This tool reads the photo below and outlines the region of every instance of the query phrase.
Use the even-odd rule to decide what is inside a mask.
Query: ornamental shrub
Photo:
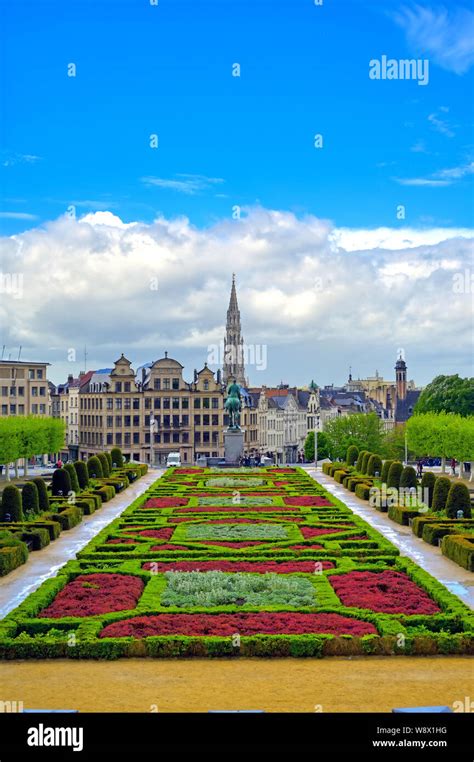
[[[382,483],[386,484],[387,483],[389,470],[391,466],[395,461],[391,459],[388,459],[383,462],[381,474],[381,479]]]
[[[91,456],[87,462],[87,467],[89,478],[103,478],[103,474],[101,462],[97,456]]]
[[[83,460],[79,460],[74,462],[74,467],[76,471],[77,476],[80,489],[86,489],[88,485],[89,480],[89,476],[86,464]]]
[[[421,480],[421,484],[423,497],[423,501],[426,502],[429,507],[431,507],[433,500],[433,493],[436,480],[436,477],[434,473],[427,470],[423,475]],[[425,501],[425,489],[427,492],[427,501]]]
[[[109,465],[109,473],[111,473],[113,467],[112,458],[110,452],[107,451],[103,453],[106,457]]]
[[[22,502],[20,490],[15,485],[8,485],[4,487],[2,495],[1,512],[1,520],[5,522],[8,514],[11,521],[20,521],[24,520],[24,516],[22,508]]]
[[[48,493],[45,480],[40,477],[37,477],[31,480],[36,486],[38,491],[39,511],[40,513],[49,510],[49,502]]]
[[[400,478],[400,488],[408,489],[417,487],[417,479],[416,472],[414,468],[410,466],[407,466],[403,468]]]
[[[64,465],[64,469],[69,475],[71,484],[71,488],[76,494],[80,491],[80,487],[78,479],[76,470],[73,463],[68,463]]]
[[[25,516],[30,516],[39,513],[39,496],[37,486],[32,482],[28,482],[23,486],[22,493],[22,506]]]
[[[111,453],[111,457],[113,465],[117,467],[123,467],[124,463],[122,452],[120,448],[112,448]]]
[[[446,506],[446,512],[449,518],[457,519],[457,512],[462,509],[463,512],[463,518],[470,518],[471,514],[470,495],[468,487],[462,483],[452,483],[447,497]]]
[[[362,460],[361,469],[361,473],[366,474],[369,460],[372,454],[368,451],[366,451],[363,456]]]
[[[433,491],[432,510],[436,512],[443,511],[445,510],[448,494],[451,486],[451,482],[449,478],[442,476],[436,478],[434,489]]]
[[[356,470],[361,473],[363,459],[365,455],[367,452],[367,450],[360,450],[359,453],[356,463]]]
[[[346,454],[346,461],[347,465],[352,466],[356,463],[357,459],[358,459],[359,451],[358,447],[354,445],[350,445],[352,446],[349,446]]]
[[[400,481],[401,475],[403,471],[403,464],[395,460],[390,467],[388,474],[387,481],[387,488],[394,488],[399,489],[400,485]]]
[[[53,471],[52,484],[52,495],[57,497],[60,493],[66,497],[71,490],[71,480],[68,472],[64,468],[60,468]]]
[[[381,457],[373,453],[368,460],[367,471],[367,475],[374,476],[376,472],[380,476],[382,469],[382,462]]]
[[[105,454],[106,453],[100,452],[97,456],[100,462],[102,469],[103,477],[107,477],[110,476],[110,472],[108,460]]]

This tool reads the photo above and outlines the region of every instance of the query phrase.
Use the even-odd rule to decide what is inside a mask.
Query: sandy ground
[[[83,712],[151,712],[204,712],[222,709],[262,709],[268,712],[381,712],[390,712],[394,707],[448,705],[474,695],[474,661],[468,657],[335,657],[323,659],[300,659],[183,660],[167,661],[132,659],[104,662],[56,660],[35,662],[4,662],[0,664],[1,699],[23,701],[25,708],[46,709],[77,709]]]

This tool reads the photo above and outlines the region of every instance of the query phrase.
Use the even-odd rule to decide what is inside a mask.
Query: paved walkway
[[[432,546],[414,535],[410,527],[403,526],[391,521],[386,513],[380,512],[369,506],[368,502],[359,499],[354,494],[340,485],[320,470],[315,471],[314,467],[305,467],[306,471],[336,497],[346,504],[351,510],[382,534],[399,549],[401,554],[410,558],[439,581],[474,610],[474,574],[464,569],[442,555],[439,547]]]
[[[61,532],[60,537],[44,549],[31,553],[27,562],[4,577],[0,578],[0,618],[19,605],[29,594],[35,590],[47,579],[54,576],[61,567],[68,561],[75,558],[76,554],[96,535],[114,519],[118,516],[163,473],[163,469],[151,469],[147,474],[131,485],[123,492],[119,494],[90,516],[84,516],[83,521],[73,529]]]

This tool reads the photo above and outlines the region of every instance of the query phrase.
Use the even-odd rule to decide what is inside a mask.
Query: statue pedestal
[[[244,449],[244,432],[241,430],[228,430],[224,432],[224,437],[225,457],[226,465],[239,465]]]

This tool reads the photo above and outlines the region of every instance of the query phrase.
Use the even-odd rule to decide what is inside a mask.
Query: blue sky
[[[58,382],[81,370],[84,344],[88,347],[88,368],[109,367],[123,350],[135,367],[168,351],[185,365],[188,380],[222,338],[232,271],[236,271],[245,343],[266,348],[266,368],[248,368],[251,383],[343,383],[350,365],[361,378],[378,371],[391,378],[398,348],[405,350],[410,376],[423,385],[439,372],[472,374],[473,228],[472,224],[474,13],[466,3],[377,0],[239,0],[160,0],[156,7],[147,0],[0,0],[2,57],[0,61],[0,293],[0,341],[8,355],[51,362],[51,379]],[[370,78],[371,61],[428,60],[428,81]],[[158,148],[150,148],[150,135],[158,135]],[[322,135],[323,147],[315,148],[314,135]],[[76,66],[76,77],[68,76],[68,65]],[[240,64],[240,77],[232,76],[234,64]]]
[[[466,53],[464,36],[470,34],[462,4],[449,3],[448,23],[442,24],[443,6],[363,0],[327,1],[316,7],[311,0],[194,1],[160,0],[157,8],[145,0],[81,0],[72,3],[61,0],[2,3],[4,38],[1,233],[10,234],[58,217],[72,203],[80,214],[99,209],[111,209],[125,220],[152,221],[159,212],[167,216],[186,214],[194,225],[204,226],[230,214],[233,205],[286,209],[332,220],[336,226],[468,226],[472,218],[472,99],[472,54]],[[430,56],[429,82],[425,87],[414,81],[373,81],[368,76],[369,60],[385,55],[394,59]],[[444,63],[434,33],[439,23],[462,39],[457,53]],[[433,37],[419,35],[417,9],[433,9]],[[323,134],[324,148],[314,149],[314,134]],[[395,216],[399,203],[406,207],[404,224]],[[159,148],[149,148],[149,135],[158,134]],[[67,64],[76,63],[76,78],[67,77]],[[241,78],[232,77],[232,63],[241,64]]]

